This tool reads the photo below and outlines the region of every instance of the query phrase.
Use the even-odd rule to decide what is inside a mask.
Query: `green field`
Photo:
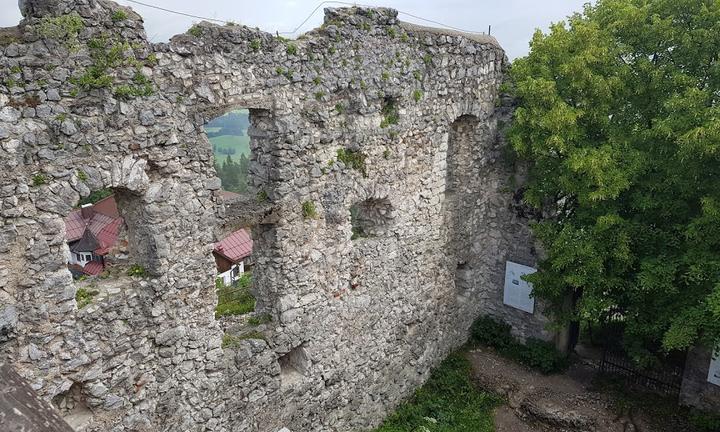
[[[231,135],[224,135],[210,138],[209,139],[214,148],[218,150],[224,148],[236,148],[236,153],[230,156],[235,160],[239,160],[241,154],[245,154],[245,156],[249,158],[250,154],[249,137],[246,135],[241,136]],[[228,156],[216,150],[215,155],[216,160],[220,162]]]

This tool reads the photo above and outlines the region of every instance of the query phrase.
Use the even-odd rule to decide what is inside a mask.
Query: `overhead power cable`
[[[224,24],[231,24],[235,22],[214,18],[210,18],[183,12],[162,7],[136,0],[125,0],[127,2],[187,17],[213,22]],[[377,7],[377,6],[348,2],[331,0],[333,1],[321,1],[304,20],[292,31],[276,32],[279,34],[295,34],[309,21],[322,6],[332,4],[337,4],[349,6],[370,7]],[[466,33],[475,34],[486,34],[483,32],[468,30],[456,27],[437,21],[421,17],[404,11],[398,10],[399,14],[404,15],[426,22],[450,29]]]

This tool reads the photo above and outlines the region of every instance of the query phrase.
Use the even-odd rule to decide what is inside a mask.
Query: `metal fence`
[[[602,360],[600,366],[600,372],[621,377],[629,384],[633,384],[641,386],[649,390],[664,394],[671,396],[679,396],[683,374],[682,368],[674,367],[666,367],[649,370],[638,369],[624,354],[604,350]]]

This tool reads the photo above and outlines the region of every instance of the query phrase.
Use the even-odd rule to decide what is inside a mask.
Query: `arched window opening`
[[[382,236],[386,234],[394,219],[393,210],[393,206],[387,198],[370,198],[355,204],[350,208],[352,231],[351,239],[354,240],[362,238]]]

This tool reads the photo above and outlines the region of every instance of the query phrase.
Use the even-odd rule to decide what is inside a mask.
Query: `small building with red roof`
[[[124,221],[120,216],[113,195],[111,195],[93,204],[86,204],[74,210],[65,218],[66,238],[69,247],[68,266],[74,276],[89,275],[96,275],[101,273],[105,266],[105,257],[116,244]]]
[[[252,265],[251,258],[253,243],[249,232],[245,229],[239,229],[215,244],[213,255],[215,259],[218,274],[217,278],[222,278],[224,285],[232,285],[248,267]]]

